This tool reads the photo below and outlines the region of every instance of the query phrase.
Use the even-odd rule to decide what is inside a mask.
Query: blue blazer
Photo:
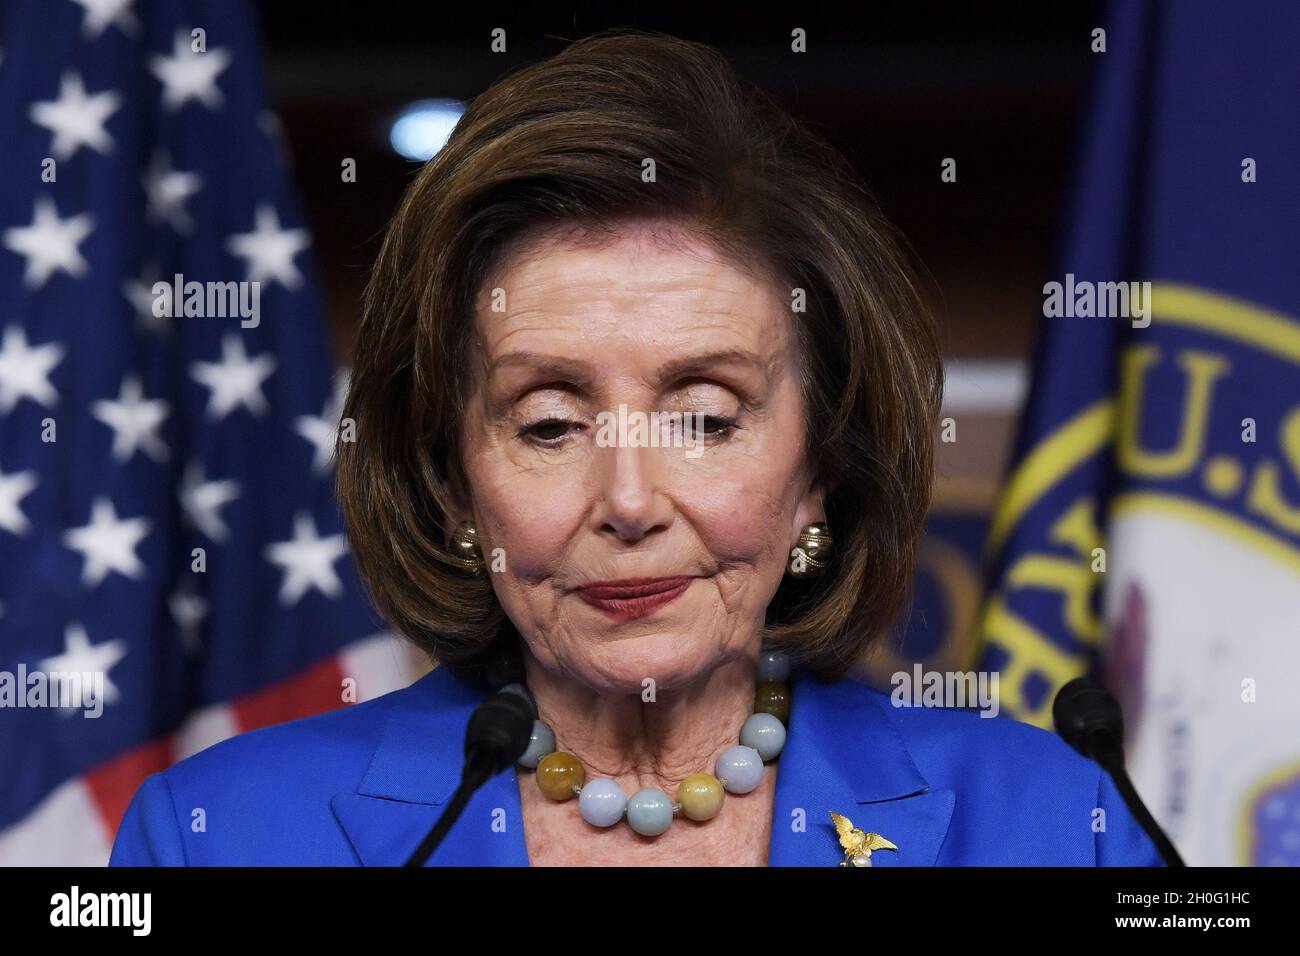
[[[794,674],[788,743],[779,759],[769,862],[773,866],[835,866],[842,857],[829,811],[848,816],[857,827],[882,834],[899,848],[872,854],[873,866],[988,865],[1162,865],[1156,850],[1129,813],[1109,777],[1050,732],[1011,720],[982,718],[972,712],[933,708],[895,708],[887,695],[850,680],[824,684],[805,674]],[[465,724],[486,693],[439,667],[409,687],[348,708],[236,736],[148,777],[133,798],[116,836],[110,865],[400,865],[426,835],[459,783]],[[501,773],[475,795],[428,865],[528,865],[516,771]]]

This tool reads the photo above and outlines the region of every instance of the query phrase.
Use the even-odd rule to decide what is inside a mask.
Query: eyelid
[[[569,394],[539,396],[534,398],[533,393],[539,389],[535,386],[529,386],[515,396],[502,398],[494,404],[494,418],[501,423],[519,427],[547,418],[586,418],[585,398],[573,395],[571,389],[556,389]],[[541,391],[545,392],[547,386],[541,386]]]
[[[748,397],[752,391],[741,382],[702,376],[697,373],[671,383],[664,389],[665,393],[681,391],[689,392],[692,388],[703,387],[721,390],[735,395],[742,399]]]
[[[661,389],[662,394],[667,394],[688,389],[694,386],[706,386],[724,390],[745,398],[752,398],[751,391],[738,380],[722,379],[696,371],[665,382]],[[530,393],[541,391],[560,391],[585,398],[590,383],[578,382],[566,379],[554,379],[547,381],[527,383],[510,391],[505,397],[502,404],[508,406],[516,404]]]
[[[586,429],[585,423],[548,415],[520,425],[515,430],[516,439],[535,448],[544,449],[558,449],[563,447],[574,432]],[[714,444],[730,438],[733,434],[747,427],[739,422],[746,409],[743,402],[735,414],[714,414],[700,413],[704,419],[721,424],[716,430],[702,432],[704,444]],[[571,426],[562,435],[550,440],[534,435],[536,429],[548,425],[558,425]],[[696,422],[691,421],[692,428]]]
[[[557,391],[580,397],[584,397],[581,386],[565,381],[546,382],[525,384],[508,392],[501,401],[501,408],[511,408],[530,395],[536,392]]]

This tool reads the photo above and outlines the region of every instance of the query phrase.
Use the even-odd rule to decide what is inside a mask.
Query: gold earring
[[[478,575],[485,569],[485,563],[478,543],[476,527],[467,521],[459,524],[451,536],[449,544],[454,562],[470,575]]]
[[[829,565],[829,560],[833,550],[833,540],[828,523],[815,522],[806,526],[800,534],[798,542],[790,553],[790,560],[787,566],[787,573],[797,579],[808,579],[821,575]]]

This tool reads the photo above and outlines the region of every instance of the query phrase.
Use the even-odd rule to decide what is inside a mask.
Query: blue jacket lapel
[[[789,739],[779,761],[769,860],[771,866],[835,866],[843,855],[829,814],[831,809],[851,819],[855,826],[880,833],[898,846],[898,851],[876,851],[872,857],[873,866],[930,866],[936,861],[955,804],[952,790],[932,790],[913,762],[882,696],[848,680],[825,685],[800,672],[794,678]],[[355,792],[337,793],[330,805],[363,865],[400,866],[433,826],[459,782],[464,728],[484,694],[440,667],[397,695],[369,769]],[[528,866],[516,770],[497,775],[475,795],[428,865]]]
[[[465,726],[484,694],[440,667],[400,693],[395,701],[370,766],[356,791],[336,794],[330,807],[363,864],[369,866],[401,866],[433,826],[459,783]],[[516,771],[512,769],[493,778],[473,796],[458,821],[429,860],[428,865],[457,866],[528,865]]]
[[[872,866],[931,866],[936,860],[956,802],[951,790],[932,790],[913,762],[899,730],[887,710],[886,697],[849,680],[826,685],[805,674],[796,674],[792,690],[792,708],[788,742],[779,760],[769,866],[836,866],[843,856],[829,811],[848,817],[857,828],[877,832],[898,846],[898,851],[880,850],[872,854]]]

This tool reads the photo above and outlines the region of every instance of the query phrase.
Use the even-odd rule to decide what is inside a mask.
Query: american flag
[[[245,3],[226,0],[17,0],[0,5],[0,864],[104,864],[127,802],[146,775],[237,732],[364,700],[409,682],[419,667],[383,630],[350,563],[333,490],[332,446],[338,430],[341,378],[333,371],[306,228],[292,189],[275,118],[266,103],[253,16]],[[222,297],[190,297],[209,283],[232,283],[257,312],[220,316]],[[102,675],[73,693],[40,695],[63,674]],[[167,311],[158,281],[185,293]]]

